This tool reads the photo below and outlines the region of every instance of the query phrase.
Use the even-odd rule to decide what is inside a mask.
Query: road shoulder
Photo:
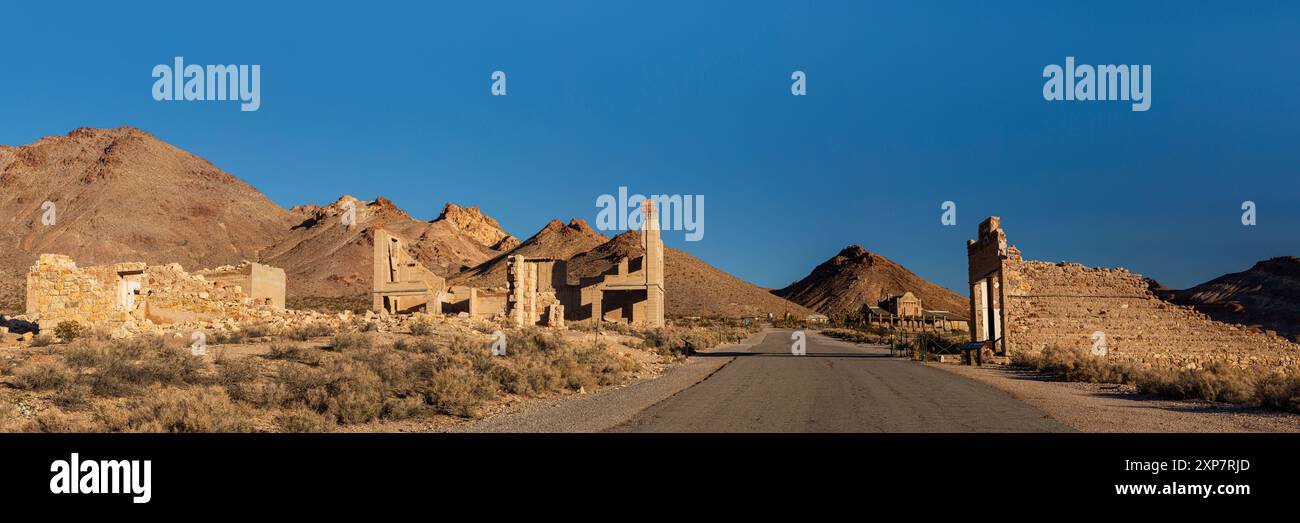
[[[1135,433],[1158,432],[1300,432],[1300,415],[1202,402],[1164,400],[1151,396],[1123,390],[1115,385],[1055,381],[1037,373],[1000,366],[975,367],[949,364],[927,363],[925,365],[963,376],[1003,390],[1015,398],[1040,409],[1056,420],[1079,431]]]

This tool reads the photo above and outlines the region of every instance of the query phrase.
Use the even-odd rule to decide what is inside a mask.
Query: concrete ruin
[[[27,275],[26,317],[43,329],[49,329],[64,321],[74,321],[85,327],[105,330],[118,337],[153,329],[158,326],[177,323],[251,319],[266,310],[283,309],[285,294],[285,275],[282,269],[246,261],[238,265],[188,273],[178,264],[150,265],[139,261],[79,268],[69,256],[42,253]]]
[[[402,240],[377,225],[374,231],[373,279],[372,306],[376,312],[385,311],[392,314],[418,312],[441,313],[441,306],[446,285],[445,279],[428,270],[408,253]]]
[[[1124,269],[1089,268],[1079,264],[1024,261],[1018,248],[1009,245],[998,217],[990,217],[979,225],[979,238],[967,242],[972,341],[987,342],[998,356],[1008,356],[1018,351],[1039,351],[1050,346],[1087,349],[1105,356],[1150,365],[1194,367],[1210,361],[1225,361],[1231,364],[1295,365],[1300,362],[1300,346],[1277,336],[1213,320],[1192,308],[1173,304],[1156,297],[1145,279]]]
[[[611,272],[570,283],[566,262],[558,259],[512,255],[507,260],[507,284],[505,288],[483,289],[466,286],[455,286],[445,290],[445,281],[425,270],[405,253],[400,240],[381,230],[376,231],[375,254],[375,311],[386,310],[390,313],[410,312],[420,308],[432,313],[463,314],[478,318],[506,317],[517,326],[535,325],[563,328],[566,321],[596,320],[656,326],[665,324],[664,251],[657,209],[652,199],[642,204],[641,244],[645,254],[633,259],[621,258]]]

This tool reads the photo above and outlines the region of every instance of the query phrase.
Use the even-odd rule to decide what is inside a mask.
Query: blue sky
[[[419,218],[433,219],[446,201],[481,206],[514,234],[526,238],[552,217],[596,219],[595,197],[626,185],[632,192],[706,195],[705,238],[685,243],[681,231],[665,234],[667,243],[761,286],[784,287],[848,244],[858,243],[961,293],[965,284],[965,245],[984,216],[995,213],[1028,259],[1126,267],[1176,287],[1191,285],[1273,255],[1300,255],[1300,4],[1293,2],[1094,2],[1068,7],[1046,2],[619,2],[434,2],[422,5],[375,1],[287,6],[227,1],[197,9],[181,3],[9,5],[0,37],[0,144],[16,145],[81,127],[138,126],[249,182],[280,204],[326,203],[345,193],[366,199],[384,195]],[[261,64],[261,109],[243,113],[231,102],[158,103],[150,96],[152,66],[170,63],[175,55],[197,64]],[[1064,63],[1066,55],[1086,64],[1151,64],[1152,109],[1135,113],[1123,102],[1046,102],[1042,95],[1044,65]],[[492,97],[489,91],[494,69],[508,74],[508,96]],[[789,94],[793,70],[806,71],[808,96]],[[1240,225],[1242,201],[1257,202],[1258,225]],[[957,202],[957,226],[939,224],[944,200]]]

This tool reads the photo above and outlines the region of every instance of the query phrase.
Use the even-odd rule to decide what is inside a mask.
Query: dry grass
[[[1019,352],[1013,353],[1012,364],[1059,376],[1069,381],[1128,384],[1133,385],[1141,392],[1167,398],[1224,402],[1238,405],[1267,408],[1300,413],[1300,371],[1259,366],[1240,367],[1221,362],[1212,362],[1194,369],[1164,367],[1156,368],[1139,368],[1130,363],[1093,355],[1087,349],[1050,347],[1037,353]]]
[[[880,332],[874,331],[867,331],[849,328],[826,328],[818,331],[822,334],[831,337],[855,343],[876,344],[888,342],[888,337]]]
[[[701,350],[712,348],[718,345],[744,341],[756,328],[723,324],[710,326],[670,324],[664,327],[648,329],[642,333],[645,347],[655,350],[662,355],[679,359]]]
[[[269,332],[247,327],[222,342],[240,343],[258,339],[266,349],[213,350],[211,359],[194,355],[178,341],[157,336],[108,341],[93,336],[30,351],[5,372],[5,380],[36,405],[0,423],[0,430],[59,431],[239,432],[252,430],[300,432],[332,431],[340,426],[434,416],[477,417],[485,405],[508,395],[531,397],[586,390],[624,383],[642,370],[638,357],[542,328],[515,329],[492,323],[456,326],[430,321],[425,335],[378,333],[348,327],[336,332],[323,325],[307,325],[267,340]],[[626,325],[608,329],[645,335],[647,348],[673,356],[745,338],[751,330],[734,326],[675,326],[644,331]],[[490,331],[501,329],[508,339],[506,355],[492,356]],[[3,412],[13,412],[12,402],[0,402]]]

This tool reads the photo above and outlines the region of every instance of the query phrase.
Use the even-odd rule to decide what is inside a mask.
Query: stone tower
[[[665,322],[664,257],[664,248],[660,233],[660,219],[657,207],[652,199],[645,199],[642,205],[642,246],[645,252],[644,265],[646,292],[646,323],[656,326],[663,326]]]

